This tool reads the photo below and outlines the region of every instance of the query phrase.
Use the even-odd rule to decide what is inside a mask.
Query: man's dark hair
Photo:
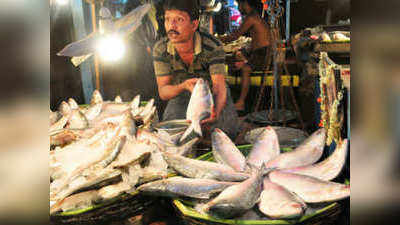
[[[165,0],[164,5],[164,11],[169,10],[178,10],[187,12],[189,14],[191,21],[199,19],[199,9],[198,0]]]

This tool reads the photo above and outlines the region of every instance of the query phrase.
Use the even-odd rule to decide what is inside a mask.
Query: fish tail
[[[183,143],[184,140],[193,132],[197,135],[201,137],[202,135],[202,133],[200,123],[196,122],[192,122],[191,124],[183,134],[179,141],[179,143]]]

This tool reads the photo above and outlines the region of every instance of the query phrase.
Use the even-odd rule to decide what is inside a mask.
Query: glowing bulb
[[[111,35],[113,36],[107,36],[101,39],[99,43],[98,44],[98,51],[102,59],[108,61],[116,61],[122,58],[125,53],[125,46],[122,38],[119,37],[115,35]]]
[[[218,2],[216,8],[213,9],[214,12],[219,12],[221,10],[222,6],[221,2]]]
[[[69,0],[56,0],[57,4],[60,5],[64,5],[68,4]]]

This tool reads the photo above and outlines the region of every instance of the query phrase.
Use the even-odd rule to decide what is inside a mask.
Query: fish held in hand
[[[186,119],[191,121],[190,125],[180,139],[180,142],[182,142],[193,132],[197,134],[198,136],[202,136],[202,134],[200,122],[204,119],[208,118],[211,114],[214,104],[213,97],[210,90],[208,83],[202,79],[198,79],[193,89],[189,102],[187,109],[186,115]]]

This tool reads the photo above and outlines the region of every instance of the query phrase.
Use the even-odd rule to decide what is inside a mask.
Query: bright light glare
[[[221,10],[222,6],[221,2],[218,2],[216,8],[213,9],[214,12],[219,12]]]
[[[99,43],[97,48],[101,58],[106,61],[116,61],[122,58],[125,53],[125,46],[122,38],[119,37],[115,35],[111,36],[107,36],[101,39]]]
[[[60,5],[64,5],[68,4],[69,0],[56,0],[57,4]]]

